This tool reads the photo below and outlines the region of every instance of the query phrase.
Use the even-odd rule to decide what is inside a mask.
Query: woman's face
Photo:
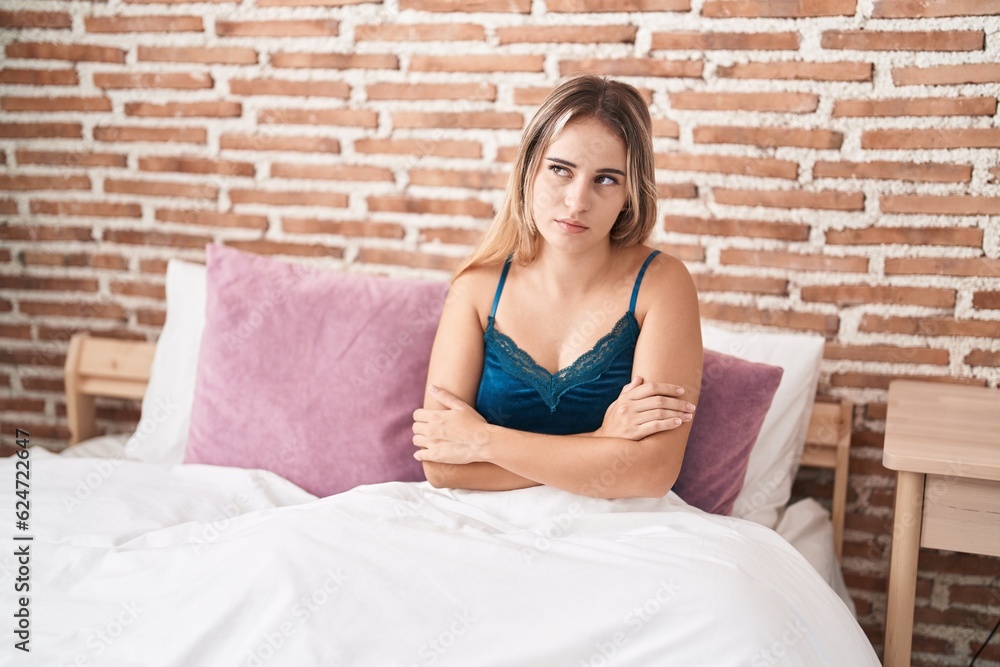
[[[538,170],[534,177],[532,211],[535,223],[542,238],[552,246],[572,252],[580,251],[600,243],[610,243],[610,230],[626,202],[626,151],[623,142],[602,124],[591,119],[571,120],[545,150]]]

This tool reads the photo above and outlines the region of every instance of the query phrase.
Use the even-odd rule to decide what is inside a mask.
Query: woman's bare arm
[[[446,300],[432,349],[428,373],[428,387],[435,385],[445,389],[469,405],[474,406],[480,380],[484,354],[483,343],[484,332],[475,297],[499,278],[486,269],[467,271],[453,281]],[[538,482],[522,477],[492,463],[478,462],[462,465],[423,461],[424,474],[432,486],[486,490],[505,490],[537,486]],[[425,394],[424,407],[433,409],[446,407],[427,390]]]

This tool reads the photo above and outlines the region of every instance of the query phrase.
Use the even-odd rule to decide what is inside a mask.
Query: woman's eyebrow
[[[553,157],[548,157],[545,159],[576,169],[577,165],[569,161]],[[612,173],[620,175],[624,178],[625,174],[622,170],[610,168],[602,168],[597,170],[597,173]]]

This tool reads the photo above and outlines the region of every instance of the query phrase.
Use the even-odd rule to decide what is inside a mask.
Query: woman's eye
[[[598,176],[598,182],[603,185],[614,185],[618,184],[618,180],[610,176],[604,175]]]
[[[565,168],[559,165],[550,165],[549,168],[552,172],[559,176],[565,175],[568,172]]]

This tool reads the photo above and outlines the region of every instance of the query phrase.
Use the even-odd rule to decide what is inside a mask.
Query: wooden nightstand
[[[909,667],[910,662],[918,551],[920,546],[1000,557],[1000,390],[929,382],[893,381],[889,389],[883,462],[886,467],[897,471],[895,510],[890,570],[884,667]]]

